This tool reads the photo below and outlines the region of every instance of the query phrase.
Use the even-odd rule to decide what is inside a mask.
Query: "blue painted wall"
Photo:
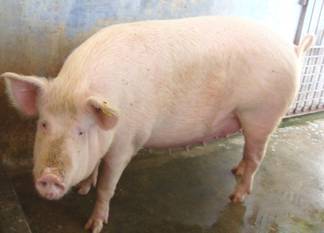
[[[288,39],[292,41],[294,36],[301,8],[297,0],[188,0],[60,0],[0,0],[0,72],[9,71],[55,76],[64,60],[71,50],[100,28],[117,23],[148,19],[158,19],[177,18],[202,15],[235,15],[254,19],[265,23]]]

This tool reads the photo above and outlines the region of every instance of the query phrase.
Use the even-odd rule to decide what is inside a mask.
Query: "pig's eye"
[[[81,136],[85,134],[84,133],[83,131],[79,131],[79,133],[77,133]]]
[[[42,129],[47,129],[47,127],[48,127],[46,122],[41,122],[40,126],[41,126]]]

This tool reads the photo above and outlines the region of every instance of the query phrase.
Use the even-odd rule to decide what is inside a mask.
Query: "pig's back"
[[[296,56],[293,49],[293,45],[282,41],[269,30],[252,22],[230,17],[200,17],[176,20],[138,22],[113,26],[102,30],[89,39],[74,52],[69,59],[73,61],[84,56],[82,77],[90,81],[92,88],[105,95],[121,109],[122,122],[129,127],[146,127],[151,131],[151,137],[148,144],[155,145],[164,138],[166,147],[169,142],[183,141],[188,142],[206,136],[206,134],[217,135],[217,131],[225,131],[219,126],[229,124],[228,128],[238,128],[234,110],[255,107],[259,104],[267,105],[267,101],[271,100],[274,105],[284,102],[290,102],[296,85]],[[132,122],[142,122],[138,126],[126,119],[132,114]],[[277,87],[279,91],[278,96],[272,96]]]

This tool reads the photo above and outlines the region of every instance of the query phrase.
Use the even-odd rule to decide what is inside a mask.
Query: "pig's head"
[[[5,73],[0,76],[5,78],[7,92],[10,100],[14,106],[24,115],[29,116],[38,116],[37,129],[35,140],[34,153],[34,167],[33,171],[34,175],[35,186],[40,195],[48,199],[60,199],[70,188],[89,176],[108,149],[111,138],[113,133],[113,129],[118,120],[118,114],[110,105],[107,100],[92,94],[80,85],[74,88],[63,80],[59,78],[51,80],[29,76],[25,76],[12,73]]]

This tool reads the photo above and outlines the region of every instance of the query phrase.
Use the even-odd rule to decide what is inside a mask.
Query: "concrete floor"
[[[216,142],[203,147],[197,147],[188,152],[177,152],[170,155],[165,151],[158,151],[151,154],[142,152],[130,165],[123,175],[111,204],[109,224],[104,228],[104,232],[115,233],[267,233],[324,233],[324,114],[318,114],[313,116],[293,119],[285,122],[285,127],[278,129],[272,137],[265,159],[256,177],[252,193],[243,204],[230,204],[228,197],[234,187],[236,182],[230,170],[241,158],[243,141],[241,136],[236,136]],[[87,196],[80,196],[74,192],[69,193],[63,200],[53,202],[40,199],[34,189],[32,183],[31,173],[27,168],[19,172],[12,173],[12,180],[33,233],[67,233],[84,232],[83,226],[91,212],[94,201],[94,190]]]

